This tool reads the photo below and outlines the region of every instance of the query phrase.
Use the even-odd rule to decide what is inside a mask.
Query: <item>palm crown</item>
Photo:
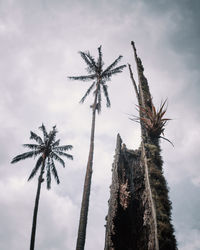
[[[97,97],[96,108],[99,113],[101,110],[101,94],[103,90],[103,92],[106,99],[106,107],[110,107],[111,103],[108,94],[108,87],[106,83],[106,82],[110,80],[112,75],[119,73],[121,73],[123,69],[127,65],[123,65],[116,67],[117,63],[118,64],[122,57],[121,55],[111,64],[105,69],[103,71],[103,67],[104,63],[102,59],[102,56],[101,45],[98,49],[98,58],[95,62],[95,60],[88,51],[86,52],[79,51],[81,52],[79,52],[81,56],[87,65],[86,69],[88,73],[88,75],[76,76],[69,77],[69,79],[75,80],[88,81],[93,81],[92,85],[89,87],[85,94],[80,101],[82,103],[84,102],[86,98],[95,87],[94,95],[95,94],[97,90]]]
[[[51,189],[51,173],[52,173],[58,185],[60,182],[55,165],[54,160],[58,161],[63,165],[61,166],[65,167],[65,163],[64,160],[59,156],[64,156],[72,160],[73,156],[69,154],[65,153],[65,151],[70,150],[72,149],[72,145],[59,146],[60,142],[60,140],[56,140],[56,132],[57,134],[56,126],[54,126],[52,130],[48,133],[47,132],[45,127],[42,123],[42,126],[38,128],[41,129],[43,133],[43,139],[35,133],[31,131],[30,134],[30,139],[36,140],[37,144],[23,144],[23,146],[28,148],[32,150],[19,155],[15,156],[11,162],[11,163],[15,163],[22,160],[33,157],[40,156],[37,160],[36,164],[31,173],[28,179],[28,181],[32,179],[36,174],[39,169],[43,163],[44,161],[44,172],[46,168],[46,173],[47,189]]]

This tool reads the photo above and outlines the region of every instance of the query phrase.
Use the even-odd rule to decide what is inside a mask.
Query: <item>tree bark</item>
[[[147,192],[149,193],[148,198],[149,196],[149,202],[150,204],[153,221],[154,241],[154,246],[155,250],[159,250],[159,246],[157,230],[157,225],[156,210],[154,201],[152,195],[152,189],[149,178],[149,172],[147,160],[146,151],[144,145],[144,144],[148,142],[149,137],[146,129],[144,125],[142,120],[140,119],[141,128],[142,140],[142,154],[144,162],[145,173],[145,177],[146,181],[145,181]],[[136,48],[134,43],[132,40],[131,44],[133,48],[135,60],[137,67],[138,78],[139,84],[139,94],[136,87],[134,83],[134,85],[135,91],[137,91],[136,95],[137,95],[139,106],[145,108],[149,106],[149,102],[151,99],[151,95],[149,89],[148,83],[143,73],[144,69],[142,65],[141,59],[137,56]],[[139,107],[140,118],[144,116],[141,112],[140,108]],[[131,68],[129,67],[131,78],[133,82],[133,75],[131,75]]]
[[[76,246],[76,250],[84,250],[86,235],[87,219],[88,215],[89,203],[90,191],[91,187],[92,171],[93,162],[94,144],[95,124],[96,112],[97,98],[99,81],[98,81],[96,89],[95,98],[94,103],[92,107],[92,125],[91,129],[90,146],[89,154],[88,159],[86,172],[84,186],[83,194],[82,199],[80,216],[78,234]]]
[[[154,237],[153,247],[155,250],[159,250],[158,234],[157,231],[157,225],[156,210],[155,205],[152,194],[152,191],[149,178],[149,172],[148,163],[147,159],[146,152],[144,145],[144,143],[142,140],[142,151],[141,149],[143,160],[144,160],[145,178],[145,182],[148,196],[151,209],[153,221],[154,222],[153,227],[154,234],[155,238]],[[151,243],[152,245],[152,242]]]
[[[132,81],[135,91],[138,103],[139,107],[141,104],[140,103],[140,99],[138,90],[135,80],[133,76],[133,72],[132,71],[131,66],[132,65],[128,64],[129,69],[130,77]]]
[[[35,244],[36,227],[37,222],[37,218],[39,202],[41,186],[41,184],[43,181],[42,179],[44,171],[45,163],[45,159],[46,159],[44,156],[41,170],[38,180],[38,184],[36,196],[35,203],[34,211],[33,216],[32,228],[31,237],[30,246],[30,250],[34,250]]]

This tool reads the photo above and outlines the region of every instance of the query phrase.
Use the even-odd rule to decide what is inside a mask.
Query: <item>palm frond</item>
[[[96,66],[95,62],[93,58],[92,59],[90,54],[88,55],[89,52],[82,52],[80,51],[79,53],[81,56],[83,60],[84,60],[88,67],[87,66],[87,70],[90,74],[92,72],[96,72]]]
[[[87,81],[94,80],[96,78],[96,74],[90,74],[92,75],[80,76],[72,76],[67,78],[71,80],[76,80]]]
[[[53,148],[59,146],[60,142],[60,139],[59,139],[53,143],[52,146]]]
[[[35,176],[43,161],[43,157],[41,157],[43,156],[39,157],[34,168],[31,173],[28,179],[29,182],[34,176]]]
[[[92,66],[89,67],[92,73],[93,72],[97,72],[97,68],[98,70],[97,65],[94,58],[90,53],[88,50],[85,54],[88,59],[90,62]]]
[[[48,136],[48,134],[46,130],[46,128],[43,123],[42,124],[39,128],[41,130],[42,130],[44,138],[44,142],[45,140]]]
[[[50,132],[48,136],[47,146],[49,149],[50,145],[51,145],[55,142],[56,134],[58,131],[56,130],[56,126],[54,126],[52,130]]]
[[[52,158],[51,161],[51,171],[58,185],[60,182],[56,168],[54,162]]]
[[[31,131],[30,132],[30,139],[33,139],[40,144],[43,144],[43,141],[40,136],[39,136],[35,133]]]
[[[61,152],[57,151],[59,152],[54,153],[56,152],[52,152],[51,156],[53,156],[51,157],[61,163],[62,166],[65,167],[65,162],[61,159],[63,158],[61,158],[55,153],[61,154]],[[63,152],[62,151],[62,153],[63,153]]]
[[[113,69],[106,72],[104,72],[102,73],[102,77],[108,79],[113,75],[119,73],[121,73],[126,66],[127,65],[122,65],[118,67]]]
[[[14,157],[12,161],[11,162],[11,163],[15,163],[22,160],[26,160],[25,159],[34,157],[41,153],[41,150],[35,150],[33,151],[28,152],[15,156],[17,157]]]
[[[70,150],[74,147],[71,145],[64,145],[62,146],[54,147],[54,150],[59,151],[65,151]]]
[[[31,149],[37,150],[41,149],[41,146],[36,144],[23,144],[23,146],[28,148]]]
[[[111,103],[109,97],[108,92],[107,88],[108,90],[108,86],[104,84],[105,85],[102,85],[103,90],[106,100],[106,106],[109,107],[111,106]]]
[[[120,55],[117,59],[104,70],[102,74],[103,74],[107,73],[111,70],[119,63],[123,56]]]
[[[71,154],[67,154],[67,153],[60,151],[55,152],[61,156],[64,156],[68,158],[69,159],[73,160],[73,156]]]
[[[91,91],[95,85],[95,82],[92,83],[92,84],[86,92],[85,94],[80,101],[80,103],[83,103],[88,95],[89,95]]]

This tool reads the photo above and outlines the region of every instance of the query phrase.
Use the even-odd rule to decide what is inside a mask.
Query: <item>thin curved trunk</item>
[[[154,241],[155,250],[159,250],[159,246],[157,229],[157,225],[156,210],[152,194],[151,186],[149,178],[149,172],[146,154],[146,151],[144,146],[147,136],[148,138],[147,133],[144,125],[143,124],[142,120],[140,119],[141,128],[142,136],[142,153],[144,161],[145,178],[145,182],[146,188],[149,194],[150,204],[151,209],[152,213],[154,229],[154,237],[155,243]],[[135,60],[137,66],[137,70],[139,83],[139,90],[138,92],[137,87],[135,81],[133,77],[133,75],[130,65],[129,67],[130,75],[132,82],[133,82],[137,97],[139,106],[146,107],[146,101],[144,96],[144,92],[142,88],[142,79],[144,79],[143,70],[144,70],[142,65],[141,62],[140,58],[138,58],[134,42],[130,42],[133,48]],[[140,109],[139,108],[140,118],[143,116]],[[151,99],[150,94],[149,92],[149,99]],[[146,84],[148,85],[147,81]]]
[[[154,232],[155,240],[154,244],[155,250],[159,250],[158,234],[157,229],[157,223],[156,212],[155,205],[153,199],[151,187],[149,177],[149,173],[147,159],[144,144],[143,140],[142,142],[142,154],[144,161],[145,177],[146,188],[149,194],[150,203],[152,214],[154,225]]]
[[[140,99],[138,90],[137,85],[133,76],[133,72],[132,71],[131,66],[132,65],[128,64],[129,69],[130,77],[132,81],[135,91],[138,103],[139,107],[141,104],[140,103]]]
[[[42,180],[43,174],[44,173],[45,161],[46,158],[44,156],[41,170],[38,180],[38,184],[36,196],[35,203],[34,211],[33,216],[32,228],[31,237],[30,246],[30,250],[34,250],[35,242],[36,229],[37,219],[38,210],[40,194]]]
[[[146,188],[149,194],[150,204],[152,213],[154,228],[154,237],[155,243],[154,241],[155,246],[155,250],[159,250],[159,246],[157,229],[157,225],[156,210],[154,202],[152,195],[151,185],[150,183],[149,176],[149,172],[147,160],[145,147],[144,146],[146,135],[146,130],[141,122],[142,140],[142,150],[144,162],[146,182]],[[142,107],[145,107],[145,100],[143,94],[141,83],[139,84],[139,88],[140,94]],[[141,112],[140,110],[140,117],[142,117]]]
[[[92,171],[93,162],[94,144],[95,125],[96,111],[97,100],[98,86],[98,82],[96,90],[94,103],[92,107],[92,125],[91,129],[90,146],[89,154],[88,159],[86,172],[82,200],[80,216],[78,234],[76,246],[76,250],[84,250],[86,235],[87,218],[88,216],[89,203],[90,191],[91,187]]]

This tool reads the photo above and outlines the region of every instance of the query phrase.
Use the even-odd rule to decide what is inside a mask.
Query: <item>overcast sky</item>
[[[172,119],[166,129],[166,137],[175,143],[174,149],[168,142],[162,142],[164,165],[164,173],[169,185],[173,209],[173,221],[180,250],[200,250],[200,173],[199,169],[200,109],[200,74],[199,67],[200,45],[200,1],[196,0],[156,0],[140,0],[80,1],[56,0],[0,0],[0,121],[1,125],[0,134],[1,145],[0,158],[0,250],[27,250],[29,246],[33,209],[37,185],[37,177],[28,183],[27,179],[35,163],[33,159],[23,161],[14,165],[9,164],[13,157],[24,152],[23,143],[29,143],[30,130],[40,133],[37,128],[44,122],[49,131],[55,123],[59,131],[57,135],[61,140],[61,144],[73,144],[74,161],[66,161],[66,168],[57,165],[61,183],[57,185],[52,179],[52,189],[48,192],[45,185],[42,186],[36,238],[36,249],[45,250],[71,250],[75,249],[83,182],[88,154],[91,119],[91,110],[92,96],[88,98],[83,106],[79,102],[90,83],[68,81],[67,76],[85,74],[85,65],[77,51],[89,50],[96,58],[98,46],[102,45],[103,57],[106,66],[119,56],[123,55],[122,64],[131,63],[135,70],[135,66],[130,41],[134,40],[145,69],[145,74],[148,79],[154,103],[158,106],[162,100],[168,98],[168,108],[167,117]],[[117,132],[121,134],[124,143],[131,149],[136,149],[140,143],[140,126],[128,119],[130,114],[138,115],[135,109],[136,99],[127,68],[123,73],[113,77],[109,85],[109,94],[112,107],[108,110],[103,99],[101,115],[97,117],[94,165],[86,245],[87,250],[102,250],[104,246],[105,218],[108,209],[109,189],[111,182],[111,169],[115,148]]]

